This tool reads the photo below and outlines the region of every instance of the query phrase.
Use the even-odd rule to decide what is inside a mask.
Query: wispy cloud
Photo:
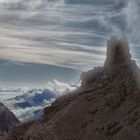
[[[75,0],[76,1],[60,0],[36,0],[38,1],[30,0],[0,0],[0,58],[18,62],[50,64],[78,69],[83,69],[103,64],[105,58],[106,48],[106,40],[111,34],[126,35],[129,37],[131,44],[134,44],[138,42],[138,38],[135,42],[134,40],[135,38],[134,34],[139,36],[138,24],[140,19],[139,14],[139,9],[138,0],[130,1],[131,0],[121,1],[121,0],[112,2],[108,0],[108,3],[101,0],[97,1],[87,0],[87,2]],[[134,48],[133,52],[136,50]]]

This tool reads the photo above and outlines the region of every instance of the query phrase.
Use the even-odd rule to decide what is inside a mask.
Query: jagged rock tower
[[[115,37],[111,37],[111,39],[107,41],[107,56],[105,64],[106,67],[113,66],[117,66],[123,63],[130,63],[131,57],[129,50],[129,45],[127,40],[128,39],[124,37],[119,39],[118,37],[114,36]]]
[[[126,38],[120,38],[112,37],[108,42],[107,53],[107,57],[105,62],[104,67],[99,67],[90,71],[86,73],[83,73],[81,77],[82,83],[81,87],[73,93],[59,98],[49,107],[45,108],[45,117],[42,121],[31,124],[27,129],[23,131],[18,130],[23,130],[21,125],[21,129],[17,129],[14,134],[13,139],[18,136],[24,140],[28,140],[28,138],[35,140],[41,139],[42,140],[92,140],[140,140],[140,93],[139,89],[138,82],[139,69],[131,58],[129,50],[129,46]]]
[[[134,60],[131,59],[131,55],[129,49],[129,44],[127,40],[128,39],[124,37],[120,38],[116,36],[114,36],[107,40],[107,44],[106,59],[104,65],[104,67],[98,67],[94,69],[82,74],[81,77],[82,83],[82,87],[84,87],[84,88],[96,82],[101,82],[97,80],[100,79],[101,79],[105,82],[110,81],[114,78],[119,78],[120,82],[126,78],[127,79],[131,77],[136,83],[136,80],[138,85],[139,70]]]

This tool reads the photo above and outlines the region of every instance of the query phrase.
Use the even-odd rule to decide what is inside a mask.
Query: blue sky
[[[139,29],[140,15],[140,4],[139,0],[67,0],[0,0],[0,72],[0,81],[4,84],[10,84],[17,83],[22,85],[43,86],[49,81],[53,79],[68,82],[75,81],[79,76],[81,72],[92,68],[98,65],[103,65],[105,59],[106,49],[106,40],[112,35],[127,36],[130,43],[130,46],[133,57],[139,65],[139,55],[140,33]]]

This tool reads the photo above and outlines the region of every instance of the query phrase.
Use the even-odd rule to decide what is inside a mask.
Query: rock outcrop
[[[19,121],[15,116],[4,104],[0,102],[0,135],[2,135],[10,131],[10,129],[14,128],[15,127],[21,123]]]
[[[139,78],[139,69],[136,64],[131,58],[129,51],[128,43],[126,38],[120,38],[112,37],[108,42],[107,53],[107,57],[105,62],[104,67],[98,67],[88,72],[81,75],[82,84],[81,87],[74,92],[68,95],[63,96],[59,98],[49,107],[45,108],[45,115],[43,119],[38,121],[33,122],[19,127],[12,132],[10,136],[10,140],[14,139],[13,140],[21,138],[24,140],[140,140],[140,101]]]

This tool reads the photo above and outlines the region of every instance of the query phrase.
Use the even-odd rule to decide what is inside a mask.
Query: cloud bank
[[[44,108],[51,105],[55,100],[55,99],[76,89],[80,86],[80,82],[78,82],[74,84],[71,85],[67,83],[60,82],[56,80],[52,81],[54,82],[48,82],[48,83],[44,89],[32,88],[34,89],[24,88],[1,88],[0,91],[0,97],[2,102],[15,114],[18,119],[22,122],[34,119],[36,119],[42,116],[44,112],[43,111]]]

